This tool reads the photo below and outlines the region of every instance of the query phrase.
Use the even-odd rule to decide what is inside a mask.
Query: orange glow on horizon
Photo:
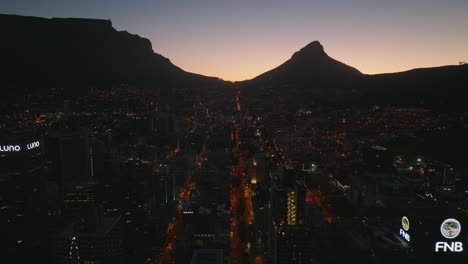
[[[391,44],[361,47],[354,45],[347,46],[341,43],[327,43],[321,42],[326,53],[332,58],[357,69],[364,74],[375,74],[401,72],[417,68],[424,68],[451,65],[457,65],[468,58],[468,49],[464,54],[459,52],[462,48],[463,43],[451,45],[459,46],[453,49],[446,49],[444,45],[418,47],[416,43],[400,47],[390,47]],[[180,57],[177,53],[168,56],[174,64],[189,72],[220,78],[227,81],[242,81],[251,79],[279,66],[290,58],[302,46],[290,47],[286,45],[276,45],[255,50],[243,51],[239,48],[235,49],[225,48],[222,53],[220,49],[214,54],[202,54],[203,50],[197,51],[193,54],[185,51]]]

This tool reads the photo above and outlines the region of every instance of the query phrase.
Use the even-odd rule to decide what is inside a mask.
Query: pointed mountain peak
[[[323,47],[319,41],[313,41],[294,54],[293,57],[300,56],[305,56],[322,55],[326,55],[326,54]]]
[[[323,47],[319,41],[313,41],[298,51],[288,60],[279,66],[254,78],[253,80],[274,83],[297,83],[308,84],[312,83],[316,84],[320,82],[323,83],[332,83],[337,80],[346,80],[362,74],[358,70],[334,59],[328,56],[325,52]]]
[[[323,51],[323,47],[320,42],[316,40],[317,41],[314,41],[310,43],[302,49],[300,50],[319,50]]]

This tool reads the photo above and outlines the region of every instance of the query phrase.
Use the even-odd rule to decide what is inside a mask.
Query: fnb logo
[[[402,228],[404,229],[400,229],[400,235],[408,242],[410,242],[410,235],[406,232],[408,231],[410,227],[410,223],[408,218],[405,216],[403,216],[401,220]]]
[[[461,231],[461,225],[459,221],[453,218],[449,218],[444,221],[443,222],[440,227],[440,231],[443,237],[447,239],[453,239],[457,237],[460,233]],[[462,252],[463,250],[463,243],[458,241],[454,242],[436,242],[435,247],[435,252],[449,252],[447,251],[454,252]]]
[[[451,242],[450,244],[446,242],[436,242],[435,248],[435,252],[443,251],[444,252],[450,251],[451,252],[462,252],[463,250],[463,243],[461,242]]]
[[[407,233],[402,229],[400,229],[400,234],[406,241],[410,242],[410,235]]]

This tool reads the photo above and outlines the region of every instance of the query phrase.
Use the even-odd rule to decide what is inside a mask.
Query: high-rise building
[[[247,164],[247,172],[250,178],[250,183],[252,184],[256,184],[264,182],[266,171],[266,157],[263,153],[258,153],[253,156],[252,161]]]
[[[95,264],[100,263],[104,264],[109,263],[123,263],[123,246],[121,226],[121,216],[104,216],[96,207],[92,207],[87,210],[83,210],[83,216],[79,218],[74,222],[65,226],[62,232],[55,234],[53,239],[54,259],[55,263],[60,264],[68,264],[72,263],[81,264]]]
[[[223,250],[221,249],[196,249],[198,250],[194,250],[192,258],[190,264],[202,264],[200,263],[207,264],[222,264],[224,263]]]
[[[90,154],[89,139],[87,131],[83,129],[73,129],[68,127],[58,129],[54,128],[49,131],[46,142],[47,159],[51,161],[52,165],[51,170],[51,180],[57,182],[61,188],[62,192],[70,189],[77,185],[88,183],[91,179],[91,163]]]
[[[23,131],[17,131],[12,134],[0,136],[0,215],[1,222],[0,227],[0,245],[5,252],[10,255],[19,263],[26,254],[38,254],[36,258],[40,259],[43,254],[43,249],[45,241],[45,220],[47,209],[46,182],[46,174],[47,170],[44,161],[43,143],[42,136],[38,135],[35,130],[27,130]]]
[[[86,185],[78,185],[64,194],[63,205],[65,213],[71,216],[79,217],[83,210],[93,207],[97,202],[97,185],[93,184]]]
[[[282,174],[274,174],[270,191],[270,202],[268,226],[269,231],[268,244],[268,262],[273,264],[278,263],[309,263],[311,260],[311,226],[307,224],[309,215],[308,210],[311,205],[306,202],[306,195],[307,189],[303,182],[296,178],[294,170],[288,166]]]
[[[176,188],[176,177],[175,179],[176,174],[171,171],[169,164],[161,164],[158,172],[153,175],[157,183],[155,187],[157,188],[155,193],[156,195],[156,199],[159,204],[163,203],[167,203],[177,199]]]
[[[366,165],[369,170],[377,172],[385,172],[392,171],[393,167],[393,160],[394,154],[386,148],[379,146],[372,146],[369,148],[363,150],[363,158]]]

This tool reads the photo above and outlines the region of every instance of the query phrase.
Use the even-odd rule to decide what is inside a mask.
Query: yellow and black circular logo
[[[405,231],[408,231],[410,226],[409,219],[405,216],[401,219],[402,227]]]

